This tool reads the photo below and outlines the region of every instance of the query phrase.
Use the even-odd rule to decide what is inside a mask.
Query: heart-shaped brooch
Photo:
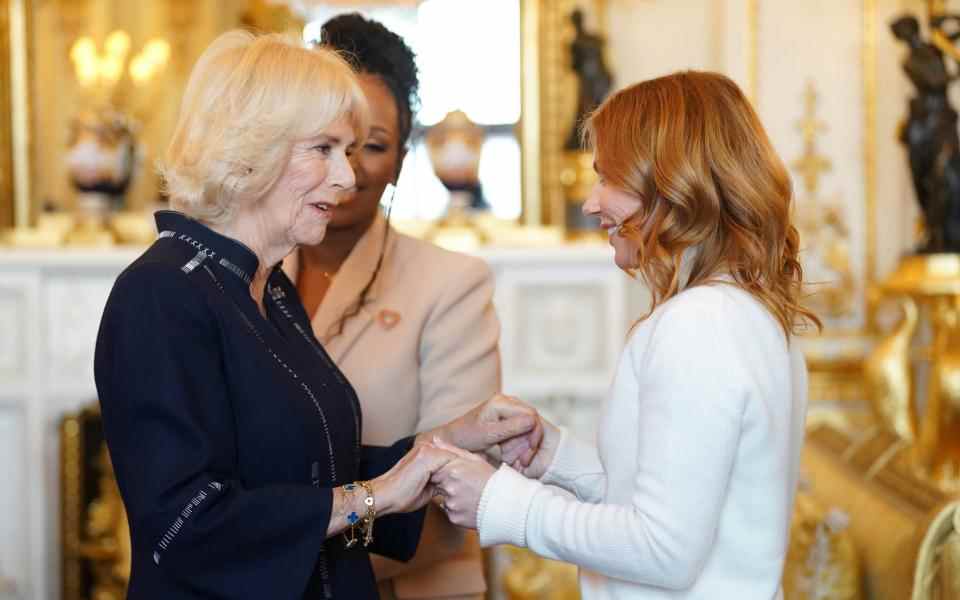
[[[386,330],[390,330],[400,321],[401,317],[400,313],[387,309],[381,309],[377,315],[377,319],[381,326]]]

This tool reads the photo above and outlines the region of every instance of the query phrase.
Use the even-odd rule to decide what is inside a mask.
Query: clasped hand
[[[551,462],[560,438],[559,431],[529,406],[512,397],[498,395],[482,406],[463,417],[462,430],[469,434],[452,441],[435,435],[431,440],[432,447],[454,456],[432,474],[430,482],[436,495],[435,501],[447,515],[451,522],[462,527],[477,528],[479,503],[485,486],[497,469],[476,452],[485,451],[489,455],[499,454],[499,459],[528,477],[540,478]],[[501,435],[492,435],[494,430]],[[497,423],[496,428],[489,423]]]
[[[541,418],[535,409],[514,398],[498,394],[486,402],[451,422],[418,435],[413,449],[389,471],[373,482],[378,494],[378,504],[387,507],[386,512],[406,512],[420,508],[433,496],[451,498],[456,495],[457,500],[450,500],[443,506],[455,524],[470,527],[475,527],[476,507],[468,492],[478,486],[480,492],[494,470],[484,459],[470,452],[486,453],[496,460],[502,460],[519,469],[528,468],[536,462],[544,431]],[[457,507],[472,505],[472,511],[461,512]]]

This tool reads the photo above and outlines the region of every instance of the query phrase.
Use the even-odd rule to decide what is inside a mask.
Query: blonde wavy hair
[[[322,48],[310,49],[297,37],[279,34],[256,35],[247,31],[233,30],[220,35],[202,54],[193,68],[184,93],[178,122],[159,170],[173,208],[201,221],[216,224],[229,220],[237,207],[263,198],[281,176],[296,141],[316,136],[338,118],[347,116],[359,140],[365,139],[369,120],[367,103],[351,67],[334,51]]]
[[[713,280],[720,274],[729,273],[736,284],[759,300],[777,320],[788,338],[811,324],[822,327],[818,317],[800,304],[803,275],[798,256],[799,235],[791,220],[792,189],[788,174],[770,142],[759,119],[738,86],[728,78],[715,73],[686,71],[635,84],[612,95],[587,118],[584,127],[584,142],[594,150],[596,169],[608,184],[641,197],[642,209],[626,221],[620,232],[636,249],[636,268],[650,288],[653,302],[647,317],[661,304],[685,288]]]

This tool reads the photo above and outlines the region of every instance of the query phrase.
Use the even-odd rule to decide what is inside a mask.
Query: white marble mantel
[[[0,248],[0,452],[3,483],[0,487],[0,577],[14,582],[17,598],[35,600],[60,598],[59,482],[59,424],[63,414],[95,401],[93,353],[100,315],[116,275],[142,252],[142,247],[101,250],[40,251]],[[534,402],[551,417],[587,434],[592,430],[597,402],[604,396],[630,320],[641,312],[646,300],[644,289],[613,266],[611,248],[599,244],[530,249],[484,248],[474,253],[488,260],[497,280],[495,302],[503,325],[502,344],[504,391]]]

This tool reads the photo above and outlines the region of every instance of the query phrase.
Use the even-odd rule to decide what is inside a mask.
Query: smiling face
[[[371,118],[369,135],[351,156],[351,163],[356,176],[356,184],[353,190],[343,195],[330,225],[332,229],[351,228],[358,227],[365,230],[374,218],[387,183],[395,183],[404,154],[399,138],[398,108],[392,93],[379,76],[363,73],[357,77],[367,99]]]
[[[637,249],[632,241],[620,234],[620,226],[640,211],[643,207],[642,199],[638,195],[615,187],[606,182],[601,175],[581,209],[584,215],[599,218],[601,228],[608,232],[609,240],[615,251],[615,264],[622,269],[632,269],[637,267]]]
[[[294,142],[289,160],[281,176],[263,202],[260,218],[272,236],[282,237],[282,244],[295,246],[318,244],[323,240],[328,225],[335,217],[337,207],[344,193],[352,190],[355,184],[355,176],[349,161],[355,141],[353,128],[346,116],[336,120],[317,136]]]

